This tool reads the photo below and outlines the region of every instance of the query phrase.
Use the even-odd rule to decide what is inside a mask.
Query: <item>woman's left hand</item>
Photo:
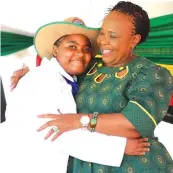
[[[21,69],[14,71],[12,77],[11,75],[10,82],[11,82],[10,86],[11,90],[10,88],[11,92],[17,85],[19,81],[29,70],[29,68],[24,64],[23,64]]]
[[[47,139],[54,133],[56,133],[54,134],[51,140],[53,141],[59,137],[62,133],[73,130],[78,129],[80,125],[80,118],[81,118],[80,114],[60,114],[62,115],[56,114],[41,114],[43,115],[38,115],[38,118],[47,118],[52,119],[40,127],[39,128],[37,131],[42,131],[42,130],[52,126],[51,131],[50,129],[45,137],[45,139]]]

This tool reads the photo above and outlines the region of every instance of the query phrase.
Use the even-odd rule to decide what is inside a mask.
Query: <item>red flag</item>
[[[41,57],[37,55],[36,60],[36,66],[40,66],[42,59]]]
[[[170,100],[170,104],[168,105],[173,106],[173,92]]]

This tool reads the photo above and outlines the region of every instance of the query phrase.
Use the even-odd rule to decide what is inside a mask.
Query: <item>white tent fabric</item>
[[[33,33],[37,30],[38,27],[47,23],[55,21],[62,20],[70,16],[76,16],[81,17],[85,21],[87,25],[91,26],[96,27],[100,26],[102,20],[107,9],[111,6],[115,5],[119,0],[108,0],[104,1],[96,0],[87,0],[83,1],[79,0],[66,0],[60,1],[54,0],[44,1],[36,0],[32,3],[20,0],[10,1],[12,0],[4,0],[2,3],[2,7],[0,12],[1,20],[1,24],[15,28],[25,31]],[[173,1],[169,0],[132,0],[130,1],[142,6],[148,13],[150,18],[159,16],[169,14],[173,12]]]
[[[61,1],[53,0],[45,1],[35,0],[33,4],[25,1],[19,0],[12,1],[10,0],[4,0],[2,3],[2,7],[0,12],[1,20],[1,24],[11,27],[19,29],[22,31],[25,31],[33,33],[37,30],[37,28],[46,23],[52,22],[53,21],[62,20],[70,16],[77,16],[83,18],[86,24],[94,27],[98,27],[103,18],[107,8],[115,4],[119,0],[109,0],[105,1],[95,0],[88,0],[84,1],[78,0],[72,0],[74,1],[66,0]],[[130,0],[142,6],[148,13],[150,18],[168,14],[173,12],[173,1],[169,0],[140,0],[136,1],[134,0]]]

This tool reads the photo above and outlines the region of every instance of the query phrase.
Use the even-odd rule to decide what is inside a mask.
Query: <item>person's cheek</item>
[[[88,58],[86,60],[85,66],[87,67],[89,64],[91,60],[91,56],[88,56]]]

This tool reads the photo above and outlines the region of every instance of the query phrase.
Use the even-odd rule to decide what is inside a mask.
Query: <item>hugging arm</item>
[[[149,144],[145,138],[131,139],[127,139],[122,137],[107,135],[96,132],[93,133],[82,129],[76,129],[79,128],[79,123],[80,117],[84,114],[64,114],[59,116],[55,114],[49,114],[45,115],[40,115],[39,118],[50,118],[53,120],[48,122],[38,129],[39,131],[44,129],[50,126],[57,126],[61,130],[57,133],[54,133],[54,142],[56,145],[56,142],[61,143],[62,148],[61,149],[65,152],[72,156],[81,160],[102,164],[119,167],[123,158],[124,154],[133,155],[145,155],[145,152],[149,151],[148,148]],[[52,131],[51,134],[46,137],[52,135]],[[76,128],[73,127],[76,126]]]
[[[24,75],[30,71],[28,67],[24,64],[23,63],[23,67],[21,69],[14,71],[12,76],[11,77],[11,85],[10,88],[11,86],[11,91],[16,87],[19,81]]]
[[[165,69],[157,66],[150,68],[152,67],[145,66],[141,71],[133,81],[132,80],[131,86],[127,91],[127,96],[129,100],[127,105],[120,114],[111,114],[104,116],[104,114],[99,116],[96,130],[101,133],[112,135],[123,136],[128,138],[139,137],[137,136],[148,137],[152,137],[154,130],[157,125],[163,118],[166,115],[168,107],[171,94],[173,91],[173,78],[170,73]],[[108,117],[110,118],[105,118]]]
[[[147,150],[148,142],[147,144],[146,139],[128,139],[126,143],[126,138],[122,138],[120,137],[103,135],[98,133],[90,134],[92,133],[86,134],[84,135],[85,132],[81,132],[81,134],[75,133],[71,133],[71,138],[69,135],[67,139],[66,137],[66,141],[69,141],[68,144],[73,142],[69,142],[72,137],[76,136],[77,137],[78,136],[77,140],[71,140],[72,141],[74,142],[74,147],[66,147],[66,151],[75,157],[80,157],[84,158],[82,159],[88,161],[92,161],[94,162],[93,158],[95,159],[92,155],[85,152],[79,151],[79,147],[76,146],[90,146],[91,142],[93,144],[92,145],[96,146],[100,145],[100,148],[102,148],[103,152],[99,154],[101,159],[102,154],[104,157],[104,152],[110,155],[112,155],[112,157],[114,157],[113,163],[107,162],[106,163],[111,165],[114,166],[119,166],[123,157],[124,153],[124,152],[129,155],[144,155]],[[92,147],[91,147],[90,151],[94,150],[92,151],[94,152],[89,152],[94,154],[95,152],[99,151],[99,147],[97,150]],[[134,133],[133,137],[137,137],[141,136],[137,134],[135,130],[131,132]],[[65,132],[67,130],[62,128],[66,128],[65,127],[62,123],[62,127],[60,127],[61,131]],[[100,141],[107,141],[101,145],[101,144],[95,139],[100,139]],[[98,162],[101,163],[105,164],[105,160],[102,159],[102,160]],[[123,117],[122,122],[125,121],[128,123],[130,123],[122,116]],[[28,72],[29,70],[27,69],[25,70],[19,72]],[[82,140],[78,137],[87,137]],[[24,73],[20,73],[21,77],[25,74]],[[75,153],[75,148],[78,149],[78,154],[76,151]],[[70,123],[66,123],[64,120],[65,124],[72,124]],[[79,126],[79,119],[77,119],[78,123]],[[115,156],[116,154],[117,158],[116,160]],[[103,148],[105,148],[106,149],[104,151]],[[132,137],[129,134],[130,138]],[[107,149],[106,148],[109,148],[109,150]],[[69,121],[72,122],[72,120]]]

